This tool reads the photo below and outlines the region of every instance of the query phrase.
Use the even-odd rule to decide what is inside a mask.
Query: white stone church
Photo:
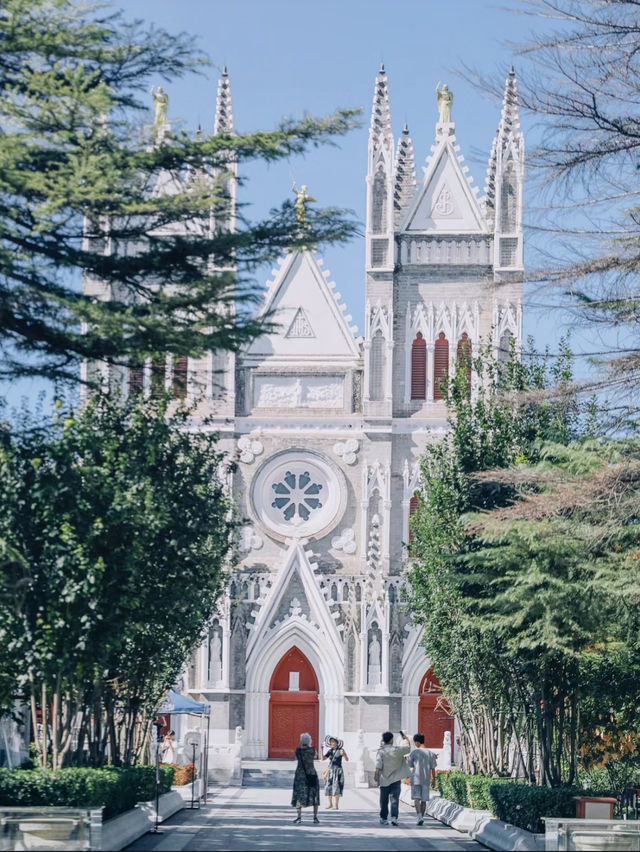
[[[192,696],[211,703],[213,742],[233,743],[236,726],[243,727],[245,758],[291,757],[301,732],[310,731],[316,743],[327,734],[338,735],[353,752],[360,730],[368,747],[377,746],[382,730],[424,732],[427,745],[438,748],[453,724],[430,669],[428,652],[403,605],[411,514],[419,481],[418,460],[426,444],[440,439],[448,425],[439,383],[460,357],[484,343],[508,353],[511,338],[521,340],[523,259],[522,202],[524,143],[519,127],[516,76],[509,74],[482,197],[463,163],[449,104],[435,111],[435,139],[417,180],[410,132],[405,124],[396,144],[392,131],[387,73],[382,66],[376,78],[368,147],[364,292],[366,324],[361,338],[321,257],[311,253],[285,255],[267,285],[264,311],[274,311],[279,330],[261,337],[239,356],[215,356],[188,363],[189,386],[207,388],[199,409],[215,420],[223,448],[239,460],[231,483],[239,514],[246,519],[241,541],[242,557],[205,642],[191,662],[180,686]],[[225,72],[219,83],[215,131],[234,131],[229,78]],[[148,368],[138,380],[149,383]]]

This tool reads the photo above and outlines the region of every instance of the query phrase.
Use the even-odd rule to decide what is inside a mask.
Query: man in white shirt
[[[416,822],[418,826],[423,824],[427,801],[429,800],[430,777],[432,771],[436,769],[437,760],[435,755],[424,746],[424,734],[416,733],[413,738],[415,747],[408,756],[406,760],[411,770],[410,780],[411,784],[411,795],[413,799],[417,817]]]
[[[381,746],[377,753],[376,761],[375,778],[380,784],[380,825],[388,825],[389,807],[391,812],[391,825],[398,825],[398,818],[399,798],[402,778],[406,776],[406,764],[405,757],[410,751],[410,744],[408,739],[402,731],[400,733],[406,745],[400,746],[393,746],[394,737],[392,732],[383,732]]]

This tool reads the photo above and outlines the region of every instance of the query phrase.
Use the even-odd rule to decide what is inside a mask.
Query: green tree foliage
[[[48,752],[54,768],[82,761],[87,753],[93,765],[103,764],[107,750],[113,763],[129,765],[138,761],[149,733],[150,715],[164,691],[174,682],[213,612],[230,553],[233,525],[224,488],[225,462],[216,449],[215,436],[187,431],[187,410],[170,413],[168,401],[114,400],[98,396],[78,412],[59,407],[52,422],[41,426],[27,420],[14,433],[3,427],[1,437],[0,537],[17,555],[3,564],[0,586],[0,645],[7,670],[5,699],[21,688],[30,699],[34,724],[42,716],[50,725],[52,742],[37,740],[40,764],[45,767]]]
[[[476,363],[478,393],[470,400],[466,376],[459,373],[448,392],[452,431],[442,443],[427,449],[422,465],[423,481],[419,510],[413,522],[413,611],[425,630],[425,640],[437,674],[462,725],[461,749],[467,768],[489,774],[509,774],[516,765],[530,779],[554,785],[574,781],[581,738],[580,709],[590,689],[584,678],[586,658],[596,668],[608,658],[612,644],[628,642],[637,585],[637,569],[620,570],[636,563],[628,549],[637,545],[637,478],[632,446],[585,442],[591,421],[581,414],[570,392],[570,354],[563,350],[551,371],[535,359],[500,366],[485,356]],[[536,749],[540,755],[539,772],[534,761]]]
[[[252,312],[257,293],[250,279],[251,272],[286,249],[348,239],[355,224],[334,208],[309,210],[305,223],[297,222],[292,202],[287,201],[262,221],[252,223],[239,215],[234,228],[230,228],[230,181],[234,181],[232,165],[254,160],[270,163],[330,141],[355,125],[355,111],[341,111],[325,118],[285,119],[275,130],[242,135],[195,133],[168,128],[160,134],[149,127],[149,84],[172,79],[201,68],[206,61],[193,47],[193,38],[128,22],[100,6],[65,0],[5,0],[0,13],[0,375],[39,374],[77,379],[79,360],[123,362],[165,352],[191,356],[218,349],[236,349],[260,330]],[[95,285],[80,292],[80,273]]]

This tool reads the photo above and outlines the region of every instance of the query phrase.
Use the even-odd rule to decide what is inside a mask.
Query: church
[[[419,629],[413,625],[405,604],[410,519],[419,487],[419,459],[427,443],[438,441],[448,428],[440,384],[462,354],[470,355],[483,343],[502,354],[521,341],[523,260],[522,205],[524,143],[519,124],[517,86],[513,69],[507,77],[501,114],[491,150],[483,195],[468,173],[455,133],[450,90],[439,91],[433,145],[417,178],[412,141],[406,124],[396,141],[392,131],[388,76],[383,65],[376,76],[367,155],[363,336],[351,323],[350,313],[320,256],[312,252],[286,254],[267,283],[264,310],[273,312],[278,329],[256,340],[240,355],[214,355],[185,363],[189,386],[206,388],[197,410],[212,419],[223,449],[238,462],[229,484],[241,519],[240,557],[206,638],[186,669],[179,688],[211,706],[211,743],[232,744],[237,726],[242,728],[245,759],[290,758],[302,732],[308,731],[316,744],[329,734],[343,738],[347,752],[358,743],[377,748],[382,730],[424,732],[427,745],[441,750],[446,731],[453,733],[453,720],[442,700]],[[233,132],[233,108],[227,71],[219,80],[215,131]]]

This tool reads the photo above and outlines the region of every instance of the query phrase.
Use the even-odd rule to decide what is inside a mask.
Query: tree
[[[87,760],[99,766],[108,758],[115,764],[131,765],[141,758],[154,709],[165,690],[175,682],[186,658],[201,639],[203,628],[214,612],[232,546],[231,506],[225,491],[225,462],[216,449],[214,434],[195,434],[187,429],[188,411],[169,412],[169,400],[124,402],[100,396],[78,411],[59,406],[52,422],[42,425],[26,420],[17,431],[2,430],[0,501],[3,506],[0,537],[15,554],[3,564],[0,582],[0,644],[6,669],[1,683],[15,693],[19,687],[30,699],[34,729],[41,720],[43,735],[36,739],[41,766],[50,759],[54,768]]]
[[[37,375],[75,380],[79,360],[126,363],[160,353],[195,356],[216,349],[236,349],[261,331],[252,311],[257,293],[248,275],[286,250],[346,239],[354,233],[354,223],[334,209],[311,210],[302,224],[289,201],[255,224],[240,215],[234,228],[229,225],[230,186],[236,165],[255,159],[270,163],[332,140],[355,125],[355,111],[341,111],[322,119],[285,120],[273,131],[236,135],[231,132],[189,134],[167,126],[140,127],[146,113],[141,98],[151,82],[169,80],[201,68],[205,61],[186,34],[175,36],[104,11],[101,5],[79,4],[70,0],[5,0],[0,19],[0,376]],[[100,285],[98,290],[82,294],[78,285],[80,272]]]

